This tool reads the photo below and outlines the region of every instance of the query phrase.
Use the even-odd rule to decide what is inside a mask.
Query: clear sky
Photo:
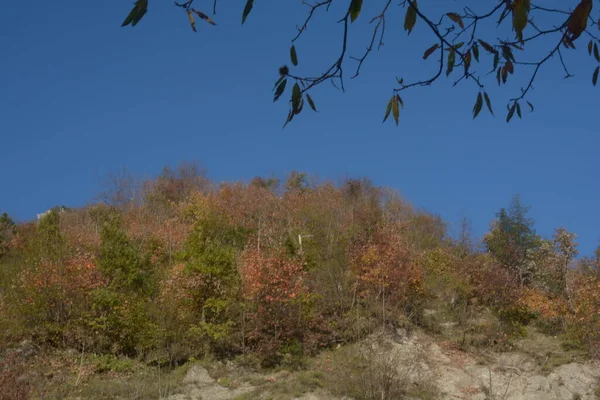
[[[509,96],[519,92],[520,81],[501,89],[491,79],[487,86],[496,110],[495,119],[484,110],[474,122],[470,113],[478,90],[469,81],[452,89],[450,80],[443,80],[434,86],[406,92],[400,127],[380,123],[396,77],[422,79],[436,69],[435,56],[423,62],[421,53],[435,41],[424,25],[418,23],[410,38],[402,30],[404,11],[396,6],[388,18],[386,45],[366,63],[359,79],[346,81],[345,95],[326,84],[313,93],[320,113],[305,112],[283,131],[281,127],[287,111],[285,101],[273,104],[271,90],[280,65],[288,62],[290,40],[306,12],[300,1],[258,0],[245,26],[239,26],[244,0],[220,2],[215,27],[198,21],[198,33],[192,33],[184,13],[169,1],[150,0],[150,11],[137,28],[119,28],[134,1],[59,1],[47,2],[6,1],[0,14],[0,183],[0,209],[23,221],[55,205],[82,206],[99,192],[99,177],[123,167],[138,175],[157,175],[164,165],[194,160],[205,167],[213,180],[243,180],[258,176],[281,176],[295,169],[335,180],[348,176],[371,178],[375,184],[394,187],[413,204],[455,222],[465,215],[471,219],[475,233],[481,236],[498,209],[507,205],[515,192],[530,206],[538,231],[548,237],[558,225],[578,233],[581,253],[590,254],[600,238],[598,130],[598,89],[591,86],[591,74],[596,65],[586,54],[587,39],[567,55],[574,78],[566,81],[556,59],[541,71],[530,98],[537,110],[506,125],[504,107]],[[297,73],[317,74],[338,56],[341,26],[331,22],[340,17],[340,9],[334,7],[328,15],[321,15],[297,46],[300,63]],[[378,2],[369,3],[350,31],[350,55],[360,55],[368,40],[370,17],[377,14]],[[198,0],[199,8],[209,13],[213,1]],[[491,59],[482,57],[483,69],[491,69]],[[436,1],[430,7],[449,7],[447,1]],[[349,61],[346,74],[350,77],[353,64]]]

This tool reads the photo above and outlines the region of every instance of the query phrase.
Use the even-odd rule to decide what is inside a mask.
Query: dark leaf
[[[350,18],[351,22],[353,22],[357,19],[360,14],[362,8],[363,0],[352,0],[350,6],[349,12],[350,14]]]
[[[462,19],[460,15],[456,13],[450,12],[446,14],[450,19],[459,25],[461,29],[464,29],[464,24]]]
[[[506,65],[505,63],[508,72],[511,74],[515,73],[514,72],[514,67],[513,63],[509,61],[510,62],[506,62]]]
[[[128,15],[124,21],[121,26],[123,27],[129,25],[134,26],[143,18],[147,11],[148,5],[148,0],[137,0],[133,8]]]
[[[247,0],[246,4],[243,11],[242,20],[242,24],[244,24],[253,7],[254,0]]]
[[[298,64],[298,60],[296,50],[294,45],[292,45],[290,49],[290,55],[291,61],[294,66],[297,66]]]
[[[283,128],[290,122],[291,122],[295,114],[294,113],[291,109],[288,114],[288,116],[285,123],[284,122]]]
[[[472,49],[473,55],[476,61],[479,62],[479,51],[477,43],[473,44]]]
[[[517,114],[520,119],[522,119],[521,108],[519,103],[517,101],[516,105],[517,104],[516,108]]]
[[[479,42],[485,50],[492,54],[496,54],[497,52],[497,50],[492,46],[486,42],[480,39],[479,38]]]
[[[316,107],[312,98],[308,93],[306,96],[306,98],[308,103],[310,107],[313,111],[317,112],[317,111]]]
[[[447,62],[447,66],[446,75],[449,76],[449,75],[453,70],[456,58],[456,53],[454,49],[455,48],[450,48],[450,49]]]
[[[484,99],[487,107],[491,114],[494,115],[490,98],[487,93],[488,92],[484,92]]]
[[[439,48],[439,44],[435,44],[426,50],[423,55],[423,59],[425,60],[434,52]]]
[[[493,69],[496,69],[498,65],[499,61],[499,53],[496,52],[494,55],[493,64]]]
[[[516,106],[517,102],[514,102],[512,106],[509,110],[507,117],[506,122],[509,122],[512,118],[516,109]]]
[[[468,71],[469,68],[471,63],[471,59],[472,57],[470,51],[467,51],[467,52],[464,57],[465,71]]]
[[[416,23],[417,17],[417,2],[416,0],[412,0],[412,3],[408,3],[408,6],[405,17],[404,28],[407,31],[409,36]]]
[[[594,86],[596,86],[598,78],[598,75],[600,70],[600,66],[597,66],[595,70],[592,77],[592,82]]]
[[[510,14],[510,4],[507,7],[501,14],[498,21],[497,22],[497,26],[499,26],[506,17],[507,16]],[[508,3],[510,3],[510,2],[511,1],[507,0]]]
[[[592,7],[592,0],[581,0],[572,13],[569,19],[567,27],[567,34],[570,34],[569,41],[572,42],[578,38],[585,30],[587,26],[587,21],[591,11]]]
[[[299,105],[296,111],[295,110],[295,114],[300,114],[303,108],[304,103],[304,99],[303,101],[302,97]]]
[[[593,52],[594,52],[594,56],[597,62],[600,62],[600,55],[597,43],[594,43],[594,47]]]
[[[280,82],[275,91],[274,98],[274,102],[278,100],[283,93],[284,93],[287,82],[287,79],[285,79]]]
[[[279,79],[275,82],[273,89],[274,90],[276,89],[279,84],[283,81],[284,78],[285,80],[285,75],[281,75]]]
[[[473,108],[473,119],[477,117],[481,110],[483,105],[483,101],[482,94],[480,91],[477,96],[475,104]]]
[[[507,65],[505,64],[502,68],[502,80],[504,84],[505,84],[507,80],[508,72]]]
[[[292,106],[292,110],[296,113],[300,106],[300,103],[302,99],[302,95],[300,87],[297,82],[296,84],[295,82],[292,92],[292,96],[291,100]]]
[[[400,109],[403,109],[404,107],[404,103],[402,99],[399,95],[396,95],[398,103],[399,103],[400,107]]]
[[[591,57],[594,42],[593,41],[591,38],[590,40],[587,47],[588,47],[588,53]]]
[[[502,69],[500,66],[497,70],[496,77],[498,84],[499,86],[501,82],[501,73]]]
[[[505,60],[515,62],[515,59],[511,49],[510,46],[503,45],[502,48],[502,53]]]

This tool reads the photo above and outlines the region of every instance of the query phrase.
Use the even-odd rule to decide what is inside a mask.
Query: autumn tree
[[[557,228],[553,235],[553,240],[557,257],[557,264],[560,280],[560,285],[563,293],[568,302],[571,311],[573,310],[572,299],[572,292],[569,280],[569,268],[572,264],[575,258],[580,252],[577,250],[576,235],[567,231],[565,228]]]
[[[525,77],[525,83],[507,102],[507,123],[516,115],[522,118],[522,106],[534,109],[528,98],[540,70],[552,61],[559,64],[566,78],[574,76],[569,69],[568,58],[580,44],[592,58],[590,69],[592,84],[596,85],[600,68],[599,38],[591,28],[597,25],[600,29],[600,20],[595,20],[592,12],[593,0],[574,0],[551,5],[525,0],[460,1],[444,7],[415,0],[404,0],[397,4],[389,0],[378,0],[368,16],[363,9],[363,0],[316,0],[304,3],[308,12],[298,21],[296,34],[292,38],[289,53],[291,66],[286,65],[279,67],[279,77],[274,86],[274,100],[278,100],[287,90],[292,92],[289,101],[290,109],[286,120],[286,124],[307,107],[318,110],[311,95],[312,89],[328,81],[343,91],[347,77],[356,78],[366,67],[365,63],[374,50],[380,50],[386,40],[393,40],[386,31],[386,26],[402,24],[407,36],[414,31],[431,38],[431,45],[423,51],[422,58],[437,66],[431,75],[403,77],[389,77],[392,94],[385,107],[384,122],[391,114],[398,125],[400,112],[404,106],[403,95],[408,89],[429,86],[444,77],[450,79],[455,86],[460,83],[469,84],[476,96],[472,112],[475,119],[484,107],[493,115],[494,110],[487,88],[492,84],[505,85],[521,74]],[[318,74],[305,74],[298,67],[302,55],[310,51],[311,44],[303,41],[303,33],[317,23],[318,14],[335,13],[339,38],[339,53],[332,55]],[[207,10],[207,4],[193,0],[174,3],[187,17],[193,31],[197,31],[196,18],[212,25],[217,25],[209,13],[215,15],[219,1],[214,0],[212,10]],[[148,11],[148,0],[137,0],[121,26],[136,26]],[[372,32],[369,36],[360,38],[353,34],[360,24],[370,24]],[[242,24],[247,21],[253,9],[254,0],[246,0],[241,17]],[[353,51],[353,41],[359,41],[365,50]]]
[[[512,200],[508,209],[503,208],[496,214],[496,218],[492,223],[491,230],[484,238],[484,243],[491,254],[503,265],[514,272],[522,284],[530,283],[532,273],[529,269],[530,263],[528,263],[532,256],[532,251],[538,247],[540,240],[533,227],[533,220],[527,215],[529,208],[521,204],[520,196],[515,195]]]
[[[8,250],[8,242],[12,239],[16,232],[16,225],[13,220],[9,217],[7,213],[2,213],[0,216],[0,259]]]
[[[175,168],[165,166],[160,176],[156,179],[145,183],[146,200],[154,206],[167,206],[170,204],[176,204],[181,202],[191,195],[195,191],[201,191],[207,189],[210,183],[206,175],[206,171],[202,169],[195,163],[182,162]]]

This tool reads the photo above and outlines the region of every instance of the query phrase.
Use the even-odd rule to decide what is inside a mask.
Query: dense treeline
[[[456,340],[461,346],[505,346],[530,323],[550,333],[563,335],[596,357],[600,340],[600,267],[598,258],[577,260],[575,236],[560,227],[549,240],[539,236],[518,197],[496,215],[479,251],[466,231],[457,238],[449,237],[446,225],[440,218],[415,210],[393,191],[374,186],[367,180],[350,179],[341,184],[312,181],[303,173],[293,173],[282,183],[273,179],[256,178],[249,183],[212,183],[195,166],[183,165],[174,170],[166,168],[158,179],[140,183],[124,176],[114,176],[98,203],[78,209],[54,209],[38,221],[15,225],[6,214],[0,218],[0,330],[5,347],[26,338],[43,345],[74,348],[89,352],[134,356],[150,362],[175,364],[209,354],[218,357],[246,357],[267,366],[295,362],[330,345],[355,341],[377,328],[420,327],[436,333],[449,321],[459,333]]]

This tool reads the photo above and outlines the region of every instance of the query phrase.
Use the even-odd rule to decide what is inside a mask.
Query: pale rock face
[[[388,339],[385,356],[397,355],[402,362],[397,368],[404,371],[411,381],[418,382],[428,379],[439,391],[439,400],[486,400],[490,399],[517,400],[596,400],[595,392],[600,385],[600,362],[570,363],[559,366],[546,375],[541,374],[540,367],[532,355],[522,351],[515,351],[497,354],[489,354],[482,360],[468,353],[443,348],[425,335],[415,335],[409,336],[402,333]],[[192,366],[183,380],[180,394],[171,396],[166,400],[217,400],[232,399],[241,395],[251,395],[256,388],[247,382],[233,389],[224,387],[211,377],[206,369],[200,366]],[[305,394],[296,400],[344,400],[333,396],[321,388],[314,392]],[[277,376],[277,381],[284,380],[288,375]]]

